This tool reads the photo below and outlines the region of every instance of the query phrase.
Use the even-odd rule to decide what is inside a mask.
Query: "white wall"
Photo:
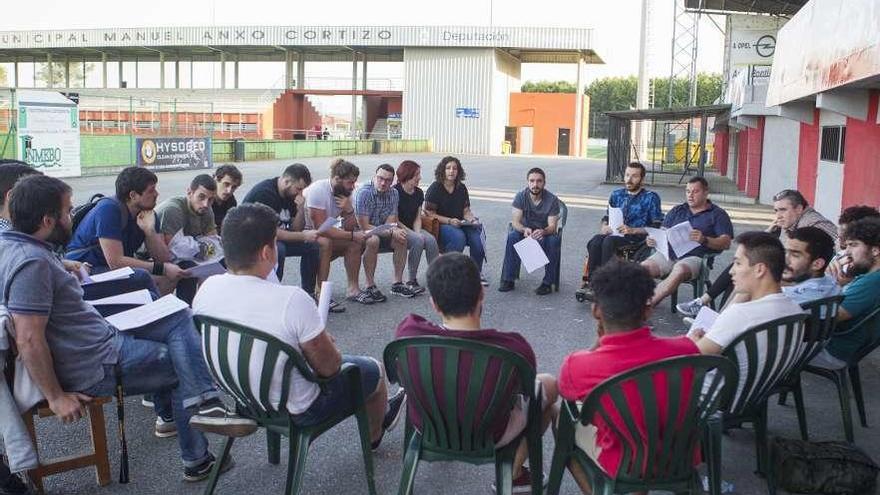
[[[491,112],[489,153],[497,155],[501,153],[501,149],[504,138],[505,127],[509,122],[510,92],[520,92],[521,84],[520,78],[521,72],[521,64],[519,60],[500,50],[496,50],[495,54],[491,93]]]
[[[782,189],[797,189],[797,181],[800,122],[779,117],[767,116],[765,120],[763,143],[760,190],[759,201],[765,204],[771,204],[773,196]]]
[[[814,208],[827,218],[838,218],[841,210],[843,186],[843,163],[819,160],[816,185]],[[846,116],[826,110],[820,110],[819,127],[825,126],[846,125]],[[821,128],[820,130],[820,141],[815,152],[819,155],[821,144]]]

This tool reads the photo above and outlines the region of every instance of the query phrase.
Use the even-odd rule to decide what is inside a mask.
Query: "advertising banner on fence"
[[[55,177],[76,177],[81,176],[79,118],[77,105],[58,92],[19,90],[18,95],[18,142],[17,158],[46,174]]]
[[[137,165],[156,171],[193,169],[212,168],[212,144],[210,138],[196,138],[182,137],[180,138],[140,138],[136,139]]]

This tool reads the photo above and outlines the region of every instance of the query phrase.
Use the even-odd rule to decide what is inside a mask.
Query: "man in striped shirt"
[[[406,261],[407,249],[407,231],[397,225],[399,197],[397,189],[391,187],[394,176],[394,168],[388,164],[382,164],[376,169],[376,173],[370,182],[360,187],[355,194],[355,214],[359,226],[366,234],[363,262],[366,284],[366,289],[376,302],[383,302],[387,299],[377,287],[374,278],[379,252],[393,252],[394,282],[391,287],[391,293],[408,298],[415,296],[415,292],[403,283],[402,279]],[[384,225],[381,230],[373,230]]]

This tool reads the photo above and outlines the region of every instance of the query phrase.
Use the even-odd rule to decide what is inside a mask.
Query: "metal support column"
[[[583,140],[582,135],[586,130],[582,129],[583,113],[583,103],[582,74],[584,65],[582,54],[579,54],[576,66],[577,73],[576,76],[575,109],[574,144],[574,156],[581,157],[584,150],[581,149]]]
[[[352,94],[351,107],[351,120],[350,133],[352,138],[356,138],[357,134],[357,95]],[[358,51],[353,51],[352,74],[352,89],[353,91],[357,90],[357,73]]]
[[[134,62],[135,66],[134,87],[134,88],[138,88],[139,86],[139,57],[136,56]]]
[[[160,89],[165,89],[165,56],[164,52],[159,52],[160,75]]]
[[[19,76],[18,57],[15,57],[15,59],[13,65],[14,74],[13,75],[13,86],[14,88],[18,88],[19,84]]]
[[[122,55],[120,54],[120,58],[118,62],[118,83],[120,88],[122,88],[122,84],[124,81],[124,75],[123,66]]]
[[[297,65],[296,88],[299,89],[304,89],[305,87],[304,83],[305,79],[305,69],[306,67],[305,52],[300,50],[297,54]]]
[[[363,95],[361,102],[361,108],[365,137],[369,138],[372,137],[369,133],[373,130],[368,127],[368,100],[366,95]],[[367,91],[367,54],[365,51],[362,55],[362,90]]]
[[[65,57],[64,62],[64,76],[65,88],[69,88],[71,87],[70,82],[70,61],[69,57]]]
[[[284,74],[285,80],[284,89],[292,89],[292,58],[292,54],[290,50],[285,50],[285,69]]]
[[[699,176],[704,176],[705,172],[705,167],[707,159],[706,143],[707,135],[707,122],[709,117],[705,114],[700,115],[701,122],[700,127],[699,147],[698,172]]]
[[[220,75],[220,89],[226,89],[226,56],[225,52],[220,51],[220,68],[221,66]]]
[[[54,81],[53,62],[51,53],[47,53],[46,58],[48,78],[47,84],[49,88],[54,87]]]
[[[180,69],[179,71],[180,64],[179,57],[175,57],[174,68],[174,73],[175,71],[174,77],[175,89],[179,89],[180,85]]]
[[[236,55],[235,58],[233,67],[234,69],[234,89],[239,89],[239,55]]]
[[[107,72],[107,54],[103,52],[101,56],[102,70],[102,88],[107,88],[107,79],[108,81]]]

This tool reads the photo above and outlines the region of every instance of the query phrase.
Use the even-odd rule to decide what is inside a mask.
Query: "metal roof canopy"
[[[734,13],[767,14],[781,16],[791,17],[802,7],[806,4],[808,0],[685,0],[685,5],[686,9],[706,13]]]
[[[698,166],[698,175],[703,177],[705,170],[706,156],[705,149],[708,117],[724,118],[731,108],[729,104],[675,108],[655,108],[605,112],[608,117],[608,139],[606,165],[606,182],[614,182],[622,180],[626,166],[630,161],[632,121],[677,121],[701,117],[699,147],[701,151]],[[690,152],[685,154],[685,170],[682,176],[689,170]]]

